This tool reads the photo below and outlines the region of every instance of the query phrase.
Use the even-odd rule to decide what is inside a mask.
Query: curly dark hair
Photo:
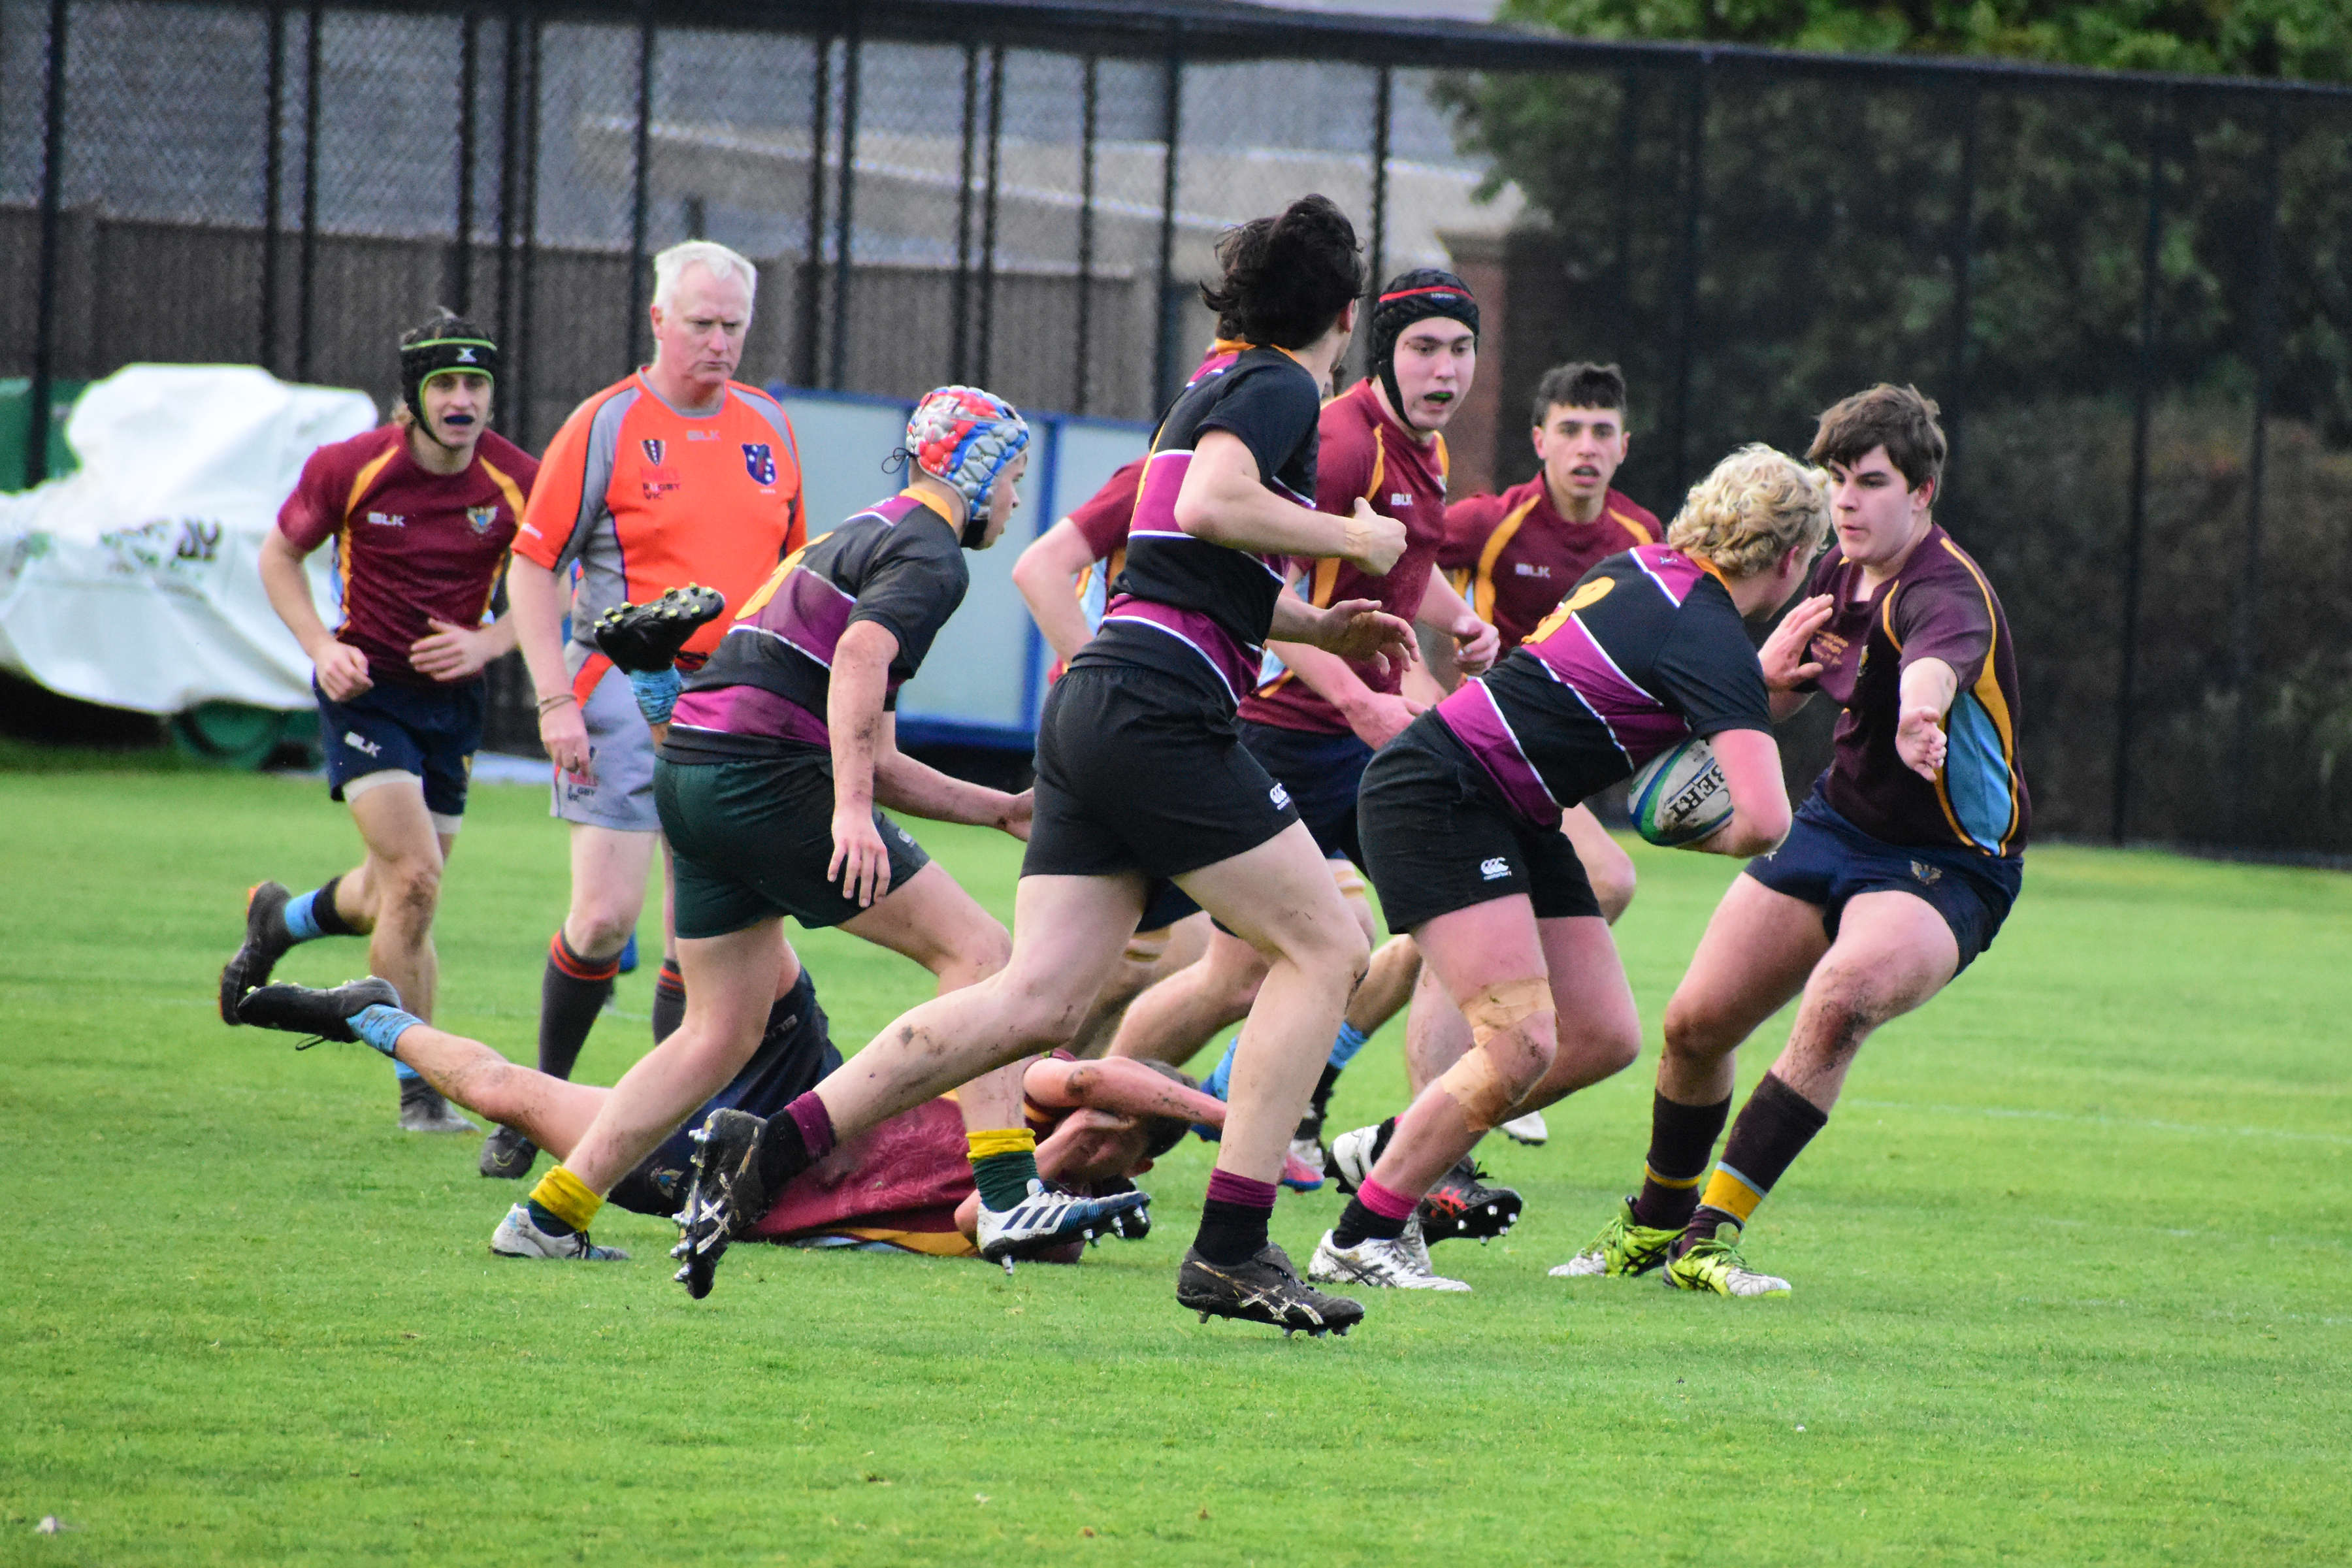
[[[1325,334],[1346,308],[1364,293],[1368,271],[1353,226],[1344,213],[1327,196],[1309,194],[1277,216],[1255,219],[1226,230],[1215,248],[1223,274],[1216,286],[1202,285],[1202,299],[1246,342],[1287,349],[1301,349]]]

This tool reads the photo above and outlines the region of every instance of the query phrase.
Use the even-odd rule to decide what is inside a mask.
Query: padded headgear
[[[457,372],[479,373],[496,382],[499,354],[495,342],[471,323],[454,317],[444,317],[441,321],[411,332],[400,347],[403,399],[420,430],[439,445],[422,407],[422,387],[436,375]]]
[[[1010,402],[979,388],[950,384],[927,393],[917,405],[907,428],[906,453],[917,468],[957,490],[967,502],[967,517],[961,541],[964,548],[977,548],[985,536],[990,501],[997,479],[1030,441],[1030,429]]]
[[[1467,286],[1455,274],[1438,268],[1417,268],[1399,275],[1389,282],[1376,300],[1371,314],[1370,353],[1375,372],[1401,424],[1412,426],[1395,374],[1394,352],[1401,334],[1413,323],[1434,317],[1458,321],[1469,327],[1475,338],[1480,330],[1478,305]]]

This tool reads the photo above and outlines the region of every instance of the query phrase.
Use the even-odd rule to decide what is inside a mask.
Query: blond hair
[[[666,310],[671,307],[679,283],[688,267],[701,266],[716,279],[737,279],[743,283],[748,301],[755,300],[758,279],[755,267],[748,258],[726,246],[709,240],[690,240],[668,247],[652,258],[655,279],[653,304]]]
[[[1729,577],[1741,578],[1769,571],[1792,546],[1810,557],[1825,539],[1831,521],[1829,496],[1821,471],[1761,443],[1746,445],[1722,459],[1707,476],[1691,489],[1665,534],[1668,545],[1711,563]]]

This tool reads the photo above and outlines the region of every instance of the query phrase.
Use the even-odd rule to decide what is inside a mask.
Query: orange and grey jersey
[[[638,373],[592,396],[571,415],[548,447],[515,548],[524,557],[559,574],[577,563],[581,573],[572,606],[572,640],[593,651],[591,628],[599,614],[623,601],[642,602],[692,582],[716,588],[739,607],[805,537],[800,471],[791,425],[779,404],[755,388],[730,382],[718,409],[699,416],[674,410]],[[718,644],[724,624],[713,622],[688,640],[680,664],[691,669]]]

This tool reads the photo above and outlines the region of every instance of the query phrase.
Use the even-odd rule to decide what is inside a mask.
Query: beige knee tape
[[[1172,927],[1162,927],[1149,931],[1139,931],[1129,940],[1124,952],[1124,958],[1129,963],[1146,965],[1157,963],[1165,953],[1172,936]]]
[[[1455,1101],[1471,1131],[1484,1134],[1507,1118],[1523,1091],[1515,1088],[1497,1071],[1486,1046],[1497,1035],[1537,1015],[1556,1011],[1547,980],[1530,979],[1491,985],[1475,995],[1462,1009],[1473,1034],[1475,1044],[1433,1085]]]
[[[1329,861],[1336,887],[1343,898],[1363,899],[1367,897],[1367,889],[1363,878],[1350,862],[1342,859]]]

